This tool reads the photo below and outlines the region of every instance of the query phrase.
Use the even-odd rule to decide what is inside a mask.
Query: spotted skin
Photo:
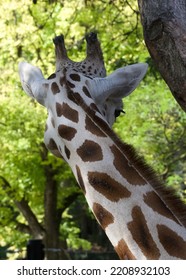
[[[104,112],[92,97],[92,93],[88,86],[92,79],[97,75],[101,77],[105,75],[104,65],[102,55],[98,41],[92,34],[87,40],[89,49],[87,49],[87,58],[81,63],[72,62],[67,56],[63,38],[62,37],[54,39],[56,55],[56,72],[49,77],[40,88],[45,91],[43,96],[47,96],[47,100],[42,101],[39,94],[38,100],[48,109],[48,117],[45,132],[45,143],[48,148],[55,156],[62,157],[70,166],[97,220],[107,235],[121,259],[186,259],[186,208],[181,202],[176,200],[175,196],[161,184],[152,171],[136,153],[131,146],[120,141],[111,128]],[[25,90],[30,86],[28,94],[34,96],[31,85],[27,84]],[[38,77],[39,71],[34,68]],[[39,90],[36,94],[43,92]]]
[[[114,223],[114,217],[111,212],[110,212],[104,208],[101,204],[95,203],[93,205],[93,212],[98,220],[103,229],[106,229],[109,224],[110,226],[110,224]]]

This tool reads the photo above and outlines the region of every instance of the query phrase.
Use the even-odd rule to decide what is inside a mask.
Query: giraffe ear
[[[134,91],[141,81],[145,75],[148,67],[149,66],[145,63],[138,63],[140,64],[135,64],[120,68],[116,70],[106,78],[94,78],[93,80],[87,81],[87,85],[88,85],[93,98],[95,99],[96,103],[102,103],[106,101],[108,99],[120,99],[120,100],[124,97],[128,96],[130,93]]]
[[[32,65],[26,62],[22,62],[20,63],[19,64],[19,74],[21,82],[23,89],[27,94],[28,95],[37,100],[40,104],[45,105],[46,95],[47,95],[46,86],[47,81],[45,80],[41,71],[39,68]]]

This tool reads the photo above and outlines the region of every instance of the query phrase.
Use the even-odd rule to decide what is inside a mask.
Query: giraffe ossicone
[[[56,71],[48,79],[44,78],[40,69],[25,62],[20,63],[19,72],[22,85],[27,94],[47,108],[48,116],[45,134],[45,144],[53,154],[64,159],[70,166],[77,180],[85,195],[86,199],[96,218],[112,243],[121,259],[186,259],[186,207],[168,190],[163,187],[151,170],[136,154],[131,146],[120,141],[111,128],[116,116],[123,110],[122,98],[130,94],[138,85],[143,78],[147,70],[147,65],[142,63],[127,66],[116,70],[107,77],[100,44],[95,33],[86,36],[87,46],[87,58],[81,62],[74,62],[68,58],[63,36],[59,36],[54,39],[56,58]]]

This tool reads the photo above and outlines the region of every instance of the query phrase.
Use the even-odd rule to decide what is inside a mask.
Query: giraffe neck
[[[121,258],[126,259],[186,259],[186,238],[186,232],[185,207],[177,205],[175,207],[171,201],[172,195],[163,189],[160,183],[154,177],[152,173],[138,157],[130,146],[120,141],[103,118],[87,91],[84,90],[84,96],[80,96],[78,92],[82,91],[82,87],[76,82],[72,80],[72,74],[63,80],[63,100],[59,94],[53,109],[56,113],[51,120],[49,111],[49,114],[47,129],[45,133],[45,142],[50,150],[59,156],[62,155],[71,168],[84,193],[88,203],[98,221],[106,233]],[[83,75],[80,83],[85,84]]]
[[[34,98],[48,109],[48,117],[45,135],[45,144],[56,156],[63,157],[70,166],[85,195],[87,201],[95,216],[112,243],[121,259],[186,259],[186,208],[173,195],[170,191],[167,191],[155,177],[153,173],[136,154],[131,146],[121,142],[114,133],[108,124],[112,125],[115,117],[122,108],[122,98],[132,92],[144,76],[147,69],[145,64],[139,64],[118,69],[106,78],[99,78],[106,75],[100,46],[95,34],[91,34],[87,39],[87,58],[82,62],[76,63],[68,59],[62,35],[54,39],[56,54],[56,73],[52,75],[46,81],[39,69],[26,63],[20,63],[19,71],[23,87],[28,95]]]

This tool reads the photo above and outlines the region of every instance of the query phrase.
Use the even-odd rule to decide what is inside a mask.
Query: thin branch
[[[0,178],[2,181],[2,187],[6,192],[8,196],[12,199],[19,210],[25,218],[28,223],[30,230],[30,231],[34,237],[38,237],[38,238],[44,235],[44,233],[45,233],[43,228],[38,221],[36,216],[33,212],[29,205],[28,206],[28,201],[23,198],[19,201],[14,199],[14,193],[12,190],[10,183],[2,176],[0,176]]]
[[[36,216],[33,212],[28,204],[28,201],[23,198],[22,197],[21,201],[17,201],[17,200],[14,201],[16,206],[17,206],[20,211],[25,218],[28,223],[30,230],[35,238],[41,238],[44,234],[45,232],[43,228],[38,221]]]

